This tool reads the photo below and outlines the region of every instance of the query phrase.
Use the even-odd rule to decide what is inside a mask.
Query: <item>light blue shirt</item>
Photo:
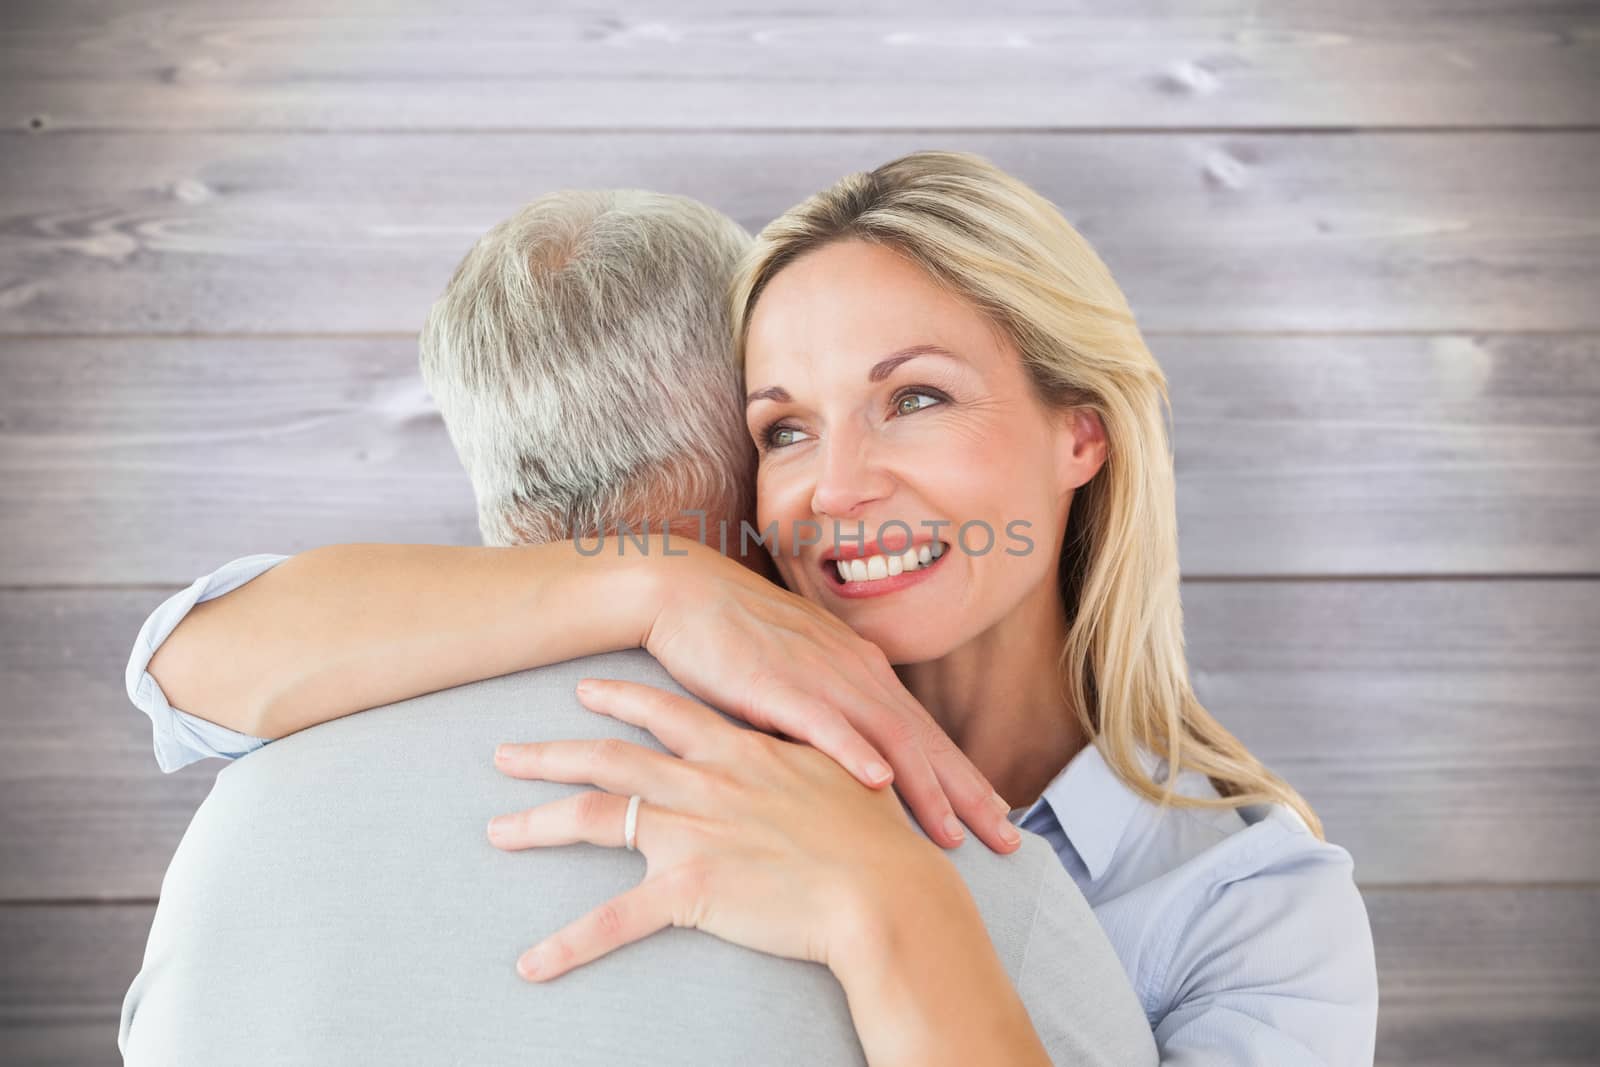
[[[1013,810],[1011,821],[1045,838],[1081,889],[1120,958],[1152,1028],[1164,1067],[1351,1067],[1373,1063],[1379,996],[1370,923],[1346,849],[1317,840],[1294,810],[1280,804],[1215,811],[1186,808],[1160,809],[1121,783],[1092,744],[1079,752],[1028,808]],[[172,707],[146,668],[154,652],[195,604],[229,592],[289,557],[258,554],[231,562],[162,603],[142,626],[125,673],[128,695],[152,720],[157,762],[166,773],[205,757],[237,758],[270,742],[219,726]],[[1176,792],[1195,797],[1218,795],[1203,774],[1180,774]],[[1159,783],[1166,778],[1166,762],[1141,750],[1143,767]]]

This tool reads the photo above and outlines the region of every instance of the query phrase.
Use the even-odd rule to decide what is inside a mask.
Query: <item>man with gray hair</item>
[[[270,626],[246,631],[256,607],[290,587],[318,589],[317,575],[358,576],[375,555],[427,547],[363,545],[236,560],[163,603],[143,625],[127,668],[128,694],[153,722],[157,759],[165,772],[210,755],[231,759],[195,816],[165,877],[142,968],[124,1000],[119,1045],[127,1064],[860,1063],[864,1059],[841,988],[826,967],[751,951],[691,929],[669,928],[545,984],[524,983],[508,964],[525,944],[637,883],[645,865],[637,852],[584,845],[500,853],[484,839],[486,816],[569,796],[577,786],[509,778],[493,769],[488,754],[504,739],[618,738],[666,752],[651,733],[580,707],[572,691],[581,676],[620,678],[684,692],[645,650],[631,649],[523,670],[351,714],[276,654]],[[749,236],[734,222],[694,200],[639,191],[570,192],[547,195],[488,233],[468,255],[430,316],[422,340],[422,370],[473,484],[486,546],[532,545],[694,509],[736,524],[749,516],[752,461],[723,295]],[[1095,915],[1046,842],[1024,831],[1021,849],[1005,857],[972,840],[947,853],[971,890],[1000,959],[1055,1061],[1126,1066],[1156,1062],[1151,1028]],[[366,626],[424,602],[375,581],[359,609]],[[339,602],[305,602],[299,632],[350,625],[358,608]],[[384,669],[404,675],[404,649]],[[767,571],[759,547],[745,565]]]
[[[693,508],[736,520],[751,512],[755,454],[743,421],[743,399],[723,291],[751,237],[735,221],[697,201],[636,190],[564,192],[542,198],[495,227],[469,252],[427,321],[421,340],[421,370],[474,487],[483,542],[492,546],[543,543],[586,531],[604,531]]]

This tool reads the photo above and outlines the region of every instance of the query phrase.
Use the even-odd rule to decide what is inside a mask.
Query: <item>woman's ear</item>
[[[1089,482],[1105,463],[1108,453],[1108,443],[1103,422],[1098,412],[1086,407],[1075,407],[1062,410],[1056,416],[1057,468],[1060,480],[1059,489],[1065,494]]]

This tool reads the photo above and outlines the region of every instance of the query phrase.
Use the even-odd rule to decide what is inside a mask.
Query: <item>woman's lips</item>
[[[858,598],[883,595],[903,589],[921,581],[937,568],[948,551],[948,545],[941,542],[932,542],[910,548],[901,554],[879,554],[846,560],[824,559],[820,561],[827,588],[841,597]]]

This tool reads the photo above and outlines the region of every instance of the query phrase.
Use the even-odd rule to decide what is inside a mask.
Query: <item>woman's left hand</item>
[[[819,749],[730,724],[700,703],[647,685],[586,678],[576,689],[583,706],[651,731],[674,756],[614,738],[501,745],[495,754],[498,768],[513,777],[595,785],[601,787],[493,820],[488,833],[494,846],[509,850],[582,842],[622,848],[629,795],[640,794],[634,843],[648,863],[644,881],[543,940],[519,960],[519,973],[531,980],[550,979],[668,926],[693,927],[750,949],[830,965],[907,886],[954,871],[937,846],[914,831],[894,789],[870,790]]]

